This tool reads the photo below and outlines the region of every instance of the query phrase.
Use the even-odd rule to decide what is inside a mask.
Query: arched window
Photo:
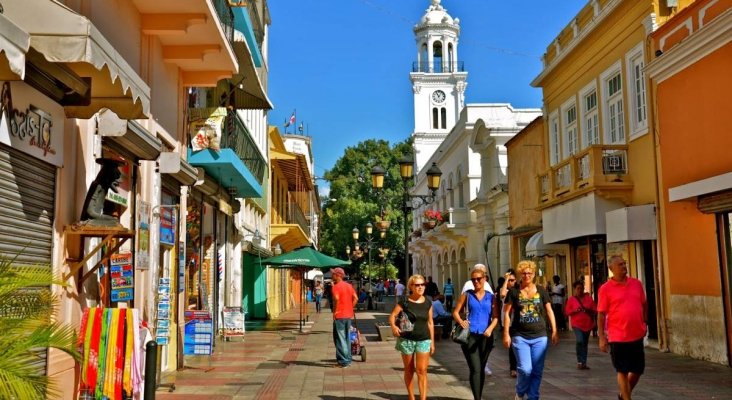
[[[456,70],[456,63],[454,57],[454,53],[453,44],[449,42],[448,47],[448,59],[447,70],[450,72],[455,72]]]
[[[454,208],[455,206],[455,201],[454,197],[455,187],[453,183],[453,179],[452,174],[450,174],[448,183],[449,199],[449,207]]]
[[[438,110],[435,106],[432,111],[433,123],[433,129],[438,129],[438,121],[439,123],[438,116]]]
[[[440,73],[444,72],[443,69],[443,49],[442,42],[438,41],[433,43],[433,51],[434,73]]]
[[[428,52],[428,48],[427,44],[422,44],[420,51],[420,56],[418,68],[417,72],[429,72],[429,68],[428,67],[429,63]]]
[[[447,108],[443,107],[441,109],[441,127],[442,129],[446,129],[446,109]]]
[[[461,170],[462,169],[458,168],[457,176],[457,180],[458,202],[458,207],[463,208],[464,206],[464,191],[462,175]]]

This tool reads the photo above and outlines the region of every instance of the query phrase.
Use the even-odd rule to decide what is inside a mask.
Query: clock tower
[[[464,105],[467,74],[464,70],[463,63],[458,60],[457,48],[460,29],[458,18],[452,18],[441,4],[441,0],[432,0],[421,20],[414,27],[417,55],[410,74],[414,99],[414,140],[416,172],[422,169],[437,148],[454,126]]]

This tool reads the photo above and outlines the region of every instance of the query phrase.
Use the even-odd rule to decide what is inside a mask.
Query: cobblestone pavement
[[[375,323],[386,319],[394,298],[387,298],[386,310],[357,311],[357,324],[367,340],[365,362],[358,355],[349,369],[334,368],[335,358],[331,335],[332,315],[326,306],[321,314],[316,314],[311,303],[309,318],[299,333],[298,308],[286,312],[276,320],[264,322],[247,322],[245,337],[224,341],[217,340],[215,354],[210,357],[199,356],[187,358],[183,369],[163,377],[163,383],[174,383],[175,389],[171,392],[162,385],[158,390],[155,398],[165,400],[293,399],[376,399],[407,400],[401,358],[394,348],[394,341],[379,341]],[[732,368],[671,354],[648,348],[646,352],[647,364],[646,371],[634,393],[634,399],[732,399]],[[563,332],[560,345],[549,348],[541,391],[542,399],[617,399],[615,375],[608,355],[600,352],[595,338],[591,339],[588,363],[590,370],[576,370],[574,335],[570,332]],[[437,341],[437,349],[428,368],[429,399],[467,399],[472,398],[467,380],[467,368],[459,346],[448,340]],[[496,339],[496,346],[489,359],[489,365],[494,373],[486,379],[483,399],[513,399],[515,380],[509,376],[507,351]]]

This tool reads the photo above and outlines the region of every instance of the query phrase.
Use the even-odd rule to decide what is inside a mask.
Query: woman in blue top
[[[474,400],[481,400],[485,379],[484,370],[494,343],[492,335],[494,330],[497,325],[500,314],[500,309],[494,295],[484,289],[485,271],[475,268],[471,272],[471,280],[475,289],[466,292],[460,296],[453,312],[453,317],[455,321],[470,332],[467,344],[461,345],[462,351],[469,367],[469,380]],[[461,318],[460,312],[464,306],[467,306],[466,319]]]

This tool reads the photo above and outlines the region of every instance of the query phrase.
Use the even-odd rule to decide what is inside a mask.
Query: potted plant
[[[4,334],[0,338],[0,360],[4,360],[0,368],[0,397],[22,399],[55,397],[61,395],[57,382],[32,366],[38,359],[38,353],[50,348],[58,349],[70,355],[78,361],[80,357],[76,347],[76,335],[73,327],[55,321],[55,311],[58,306],[58,298],[50,290],[52,284],[66,285],[55,278],[49,266],[22,265],[14,258],[0,257],[0,328]]]
[[[386,217],[382,215],[378,215],[374,218],[376,223],[375,224],[378,230],[383,231],[385,231],[389,229],[391,222],[385,218]]]
[[[443,219],[442,215],[438,210],[428,209],[423,212],[423,217],[426,221],[422,224],[425,228],[430,229],[434,228],[438,223],[442,223]]]

